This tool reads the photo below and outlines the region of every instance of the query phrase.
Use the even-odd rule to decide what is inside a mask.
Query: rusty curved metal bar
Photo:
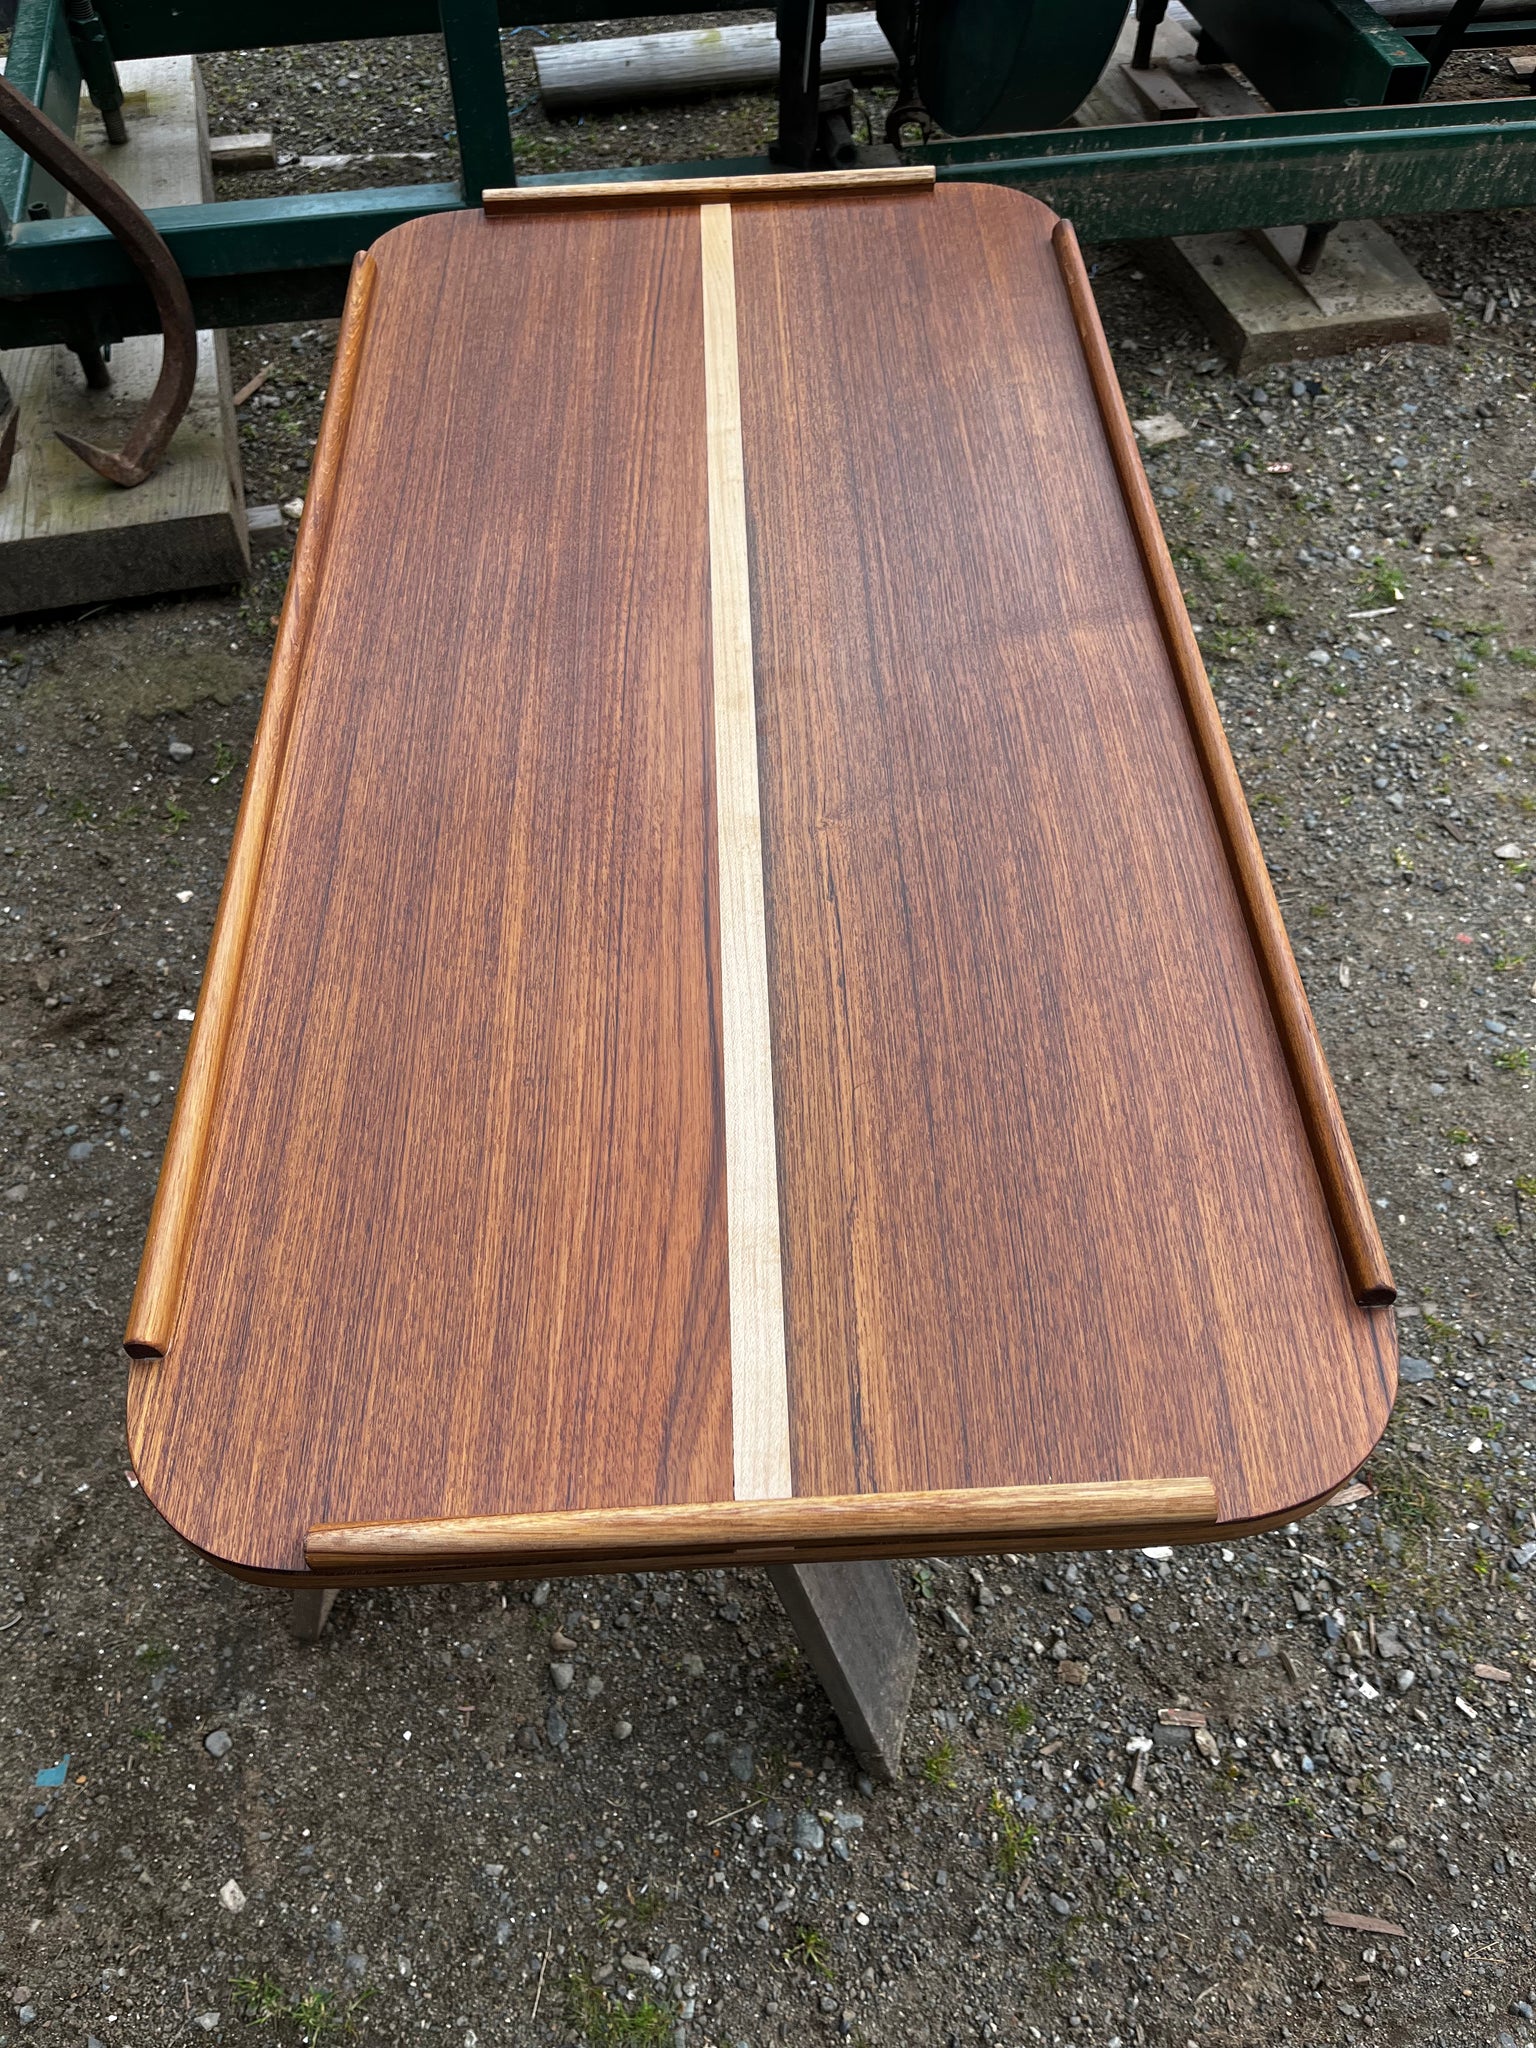
[[[104,449],[59,430],[56,437],[106,480],[128,489],[145,481],[157,468],[192,396],[196,373],[196,331],[189,295],[171,252],[138,205],[32,102],[0,75],[0,130],[36,161],[101,221],[125,248],[149,285],[160,317],[164,341],[161,369],[152,393],[119,452]]]

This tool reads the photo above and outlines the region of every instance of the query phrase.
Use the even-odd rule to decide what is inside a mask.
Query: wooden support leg
[[[290,1631],[300,1641],[313,1642],[319,1639],[324,1629],[336,1597],[337,1589],[333,1587],[298,1591],[291,1594]]]
[[[822,1684],[851,1748],[868,1774],[889,1782],[898,1774],[910,1694],[917,1669],[918,1644],[893,1567],[880,1562],[768,1566],[768,1576],[807,1657]]]

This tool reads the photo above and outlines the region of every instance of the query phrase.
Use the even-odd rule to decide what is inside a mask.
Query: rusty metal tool
[[[126,488],[143,483],[157,468],[190,400],[196,376],[196,331],[187,287],[167,246],[137,204],[31,101],[0,75],[0,130],[36,161],[101,221],[125,248],[150,287],[161,322],[164,342],[161,369],[152,393],[119,452],[113,453],[60,430],[57,437],[105,480]]]

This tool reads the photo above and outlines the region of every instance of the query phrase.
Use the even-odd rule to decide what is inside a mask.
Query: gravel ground
[[[1406,348],[1234,380],[1133,252],[1099,251],[1099,299],[1134,416],[1173,415],[1188,431],[1147,460],[1403,1293],[1404,1390],[1363,1502],[1225,1550],[903,1565],[924,1648],[902,1785],[861,1782],[763,1581],[748,1573],[344,1595],[321,1645],[294,1645],[276,1596],[217,1577],[160,1525],[125,1471],[118,1348],[288,562],[269,555],[248,591],[0,628],[0,1204],[7,1294],[0,1326],[0,1756],[0,2043],[149,2044],[205,2038],[448,2044],[921,2042],[1509,2048],[1536,2041],[1532,1782],[1536,1168],[1529,1057],[1536,1021],[1530,865],[1536,851],[1535,220],[1511,215],[1397,224],[1404,246],[1456,309],[1451,349]],[[292,155],[441,145],[444,112],[430,44],[227,58],[209,66],[216,127],[273,126]],[[236,381],[272,365],[241,429],[252,502],[301,493],[330,354],[328,328],[235,335]],[[750,102],[657,113],[655,155],[758,147],[767,114]],[[623,114],[569,145],[569,163],[617,160]],[[1328,1911],[1377,1917],[1392,1933],[1330,1925]]]

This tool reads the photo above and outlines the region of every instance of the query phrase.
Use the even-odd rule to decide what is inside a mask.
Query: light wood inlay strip
[[[256,902],[269,826],[280,784],[305,647],[332,517],[356,379],[376,277],[374,259],[364,250],[354,259],[326,404],[256,737],[253,744],[226,874],[124,1341],[130,1357],[163,1358],[174,1330],[203,1173],[208,1133],[233,1021],[247,939]]]
[[[491,188],[483,193],[483,209],[488,218],[556,209],[638,207],[686,203],[707,204],[728,200],[820,199],[856,197],[906,191],[933,191],[936,182],[933,166],[895,166],[837,172],[794,172],[674,179],[635,180]]]
[[[308,1534],[305,1557],[310,1571],[359,1570],[378,1565],[419,1566],[517,1559],[528,1556],[622,1556],[629,1552],[684,1552],[708,1545],[798,1545],[896,1542],[940,1529],[955,1537],[1011,1537],[1082,1532],[1086,1536],[1142,1526],[1209,1525],[1218,1519],[1217,1489],[1209,1477],[938,1491],[920,1494],[858,1495],[809,1500],[746,1500],[619,1510],[570,1511],[391,1523],[316,1526]]]
[[[706,407],[717,848],[719,876],[723,1076],[735,1492],[739,1501],[789,1496],[792,1488],[758,765],[757,732],[741,424],[731,208],[718,203],[700,209]]]

